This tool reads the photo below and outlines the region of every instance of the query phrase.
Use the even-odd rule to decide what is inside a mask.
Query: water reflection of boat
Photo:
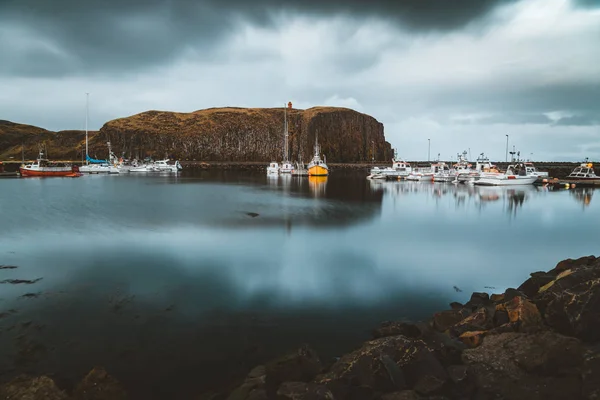
[[[321,197],[325,195],[327,182],[327,176],[308,176],[309,185],[309,189],[312,194],[316,197]]]
[[[594,190],[593,188],[582,188],[578,189],[573,189],[569,192],[573,195],[577,201],[581,202],[584,208],[588,206],[591,202]]]

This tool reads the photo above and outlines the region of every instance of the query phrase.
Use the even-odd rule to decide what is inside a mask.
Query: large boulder
[[[303,345],[296,351],[270,362],[265,365],[265,381],[267,392],[274,393],[282,382],[308,382],[315,378],[318,374],[322,372],[323,367],[317,353],[307,345]]]
[[[554,280],[539,288],[538,293],[534,300],[544,317],[546,325],[563,334],[576,337],[589,342],[596,342],[600,340],[600,285],[600,259],[592,257],[586,257],[581,259],[566,261],[559,264],[551,273],[559,272]]]
[[[37,377],[34,378],[22,375],[0,386],[0,399],[5,400],[67,400],[68,398],[67,394],[59,389],[56,385],[53,380],[45,376]]]
[[[258,400],[261,396],[266,398],[265,381],[266,383],[266,371],[264,366],[258,366],[251,370],[245,380],[240,386],[233,390],[227,398],[227,400],[247,400],[254,399]]]
[[[573,399],[581,397],[581,376],[580,369],[583,363],[584,350],[580,341],[574,338],[566,337],[556,333],[546,331],[537,334],[509,333],[487,336],[480,347],[463,351],[463,361],[468,367],[468,374],[473,379],[476,389],[476,398],[484,398],[527,399]]]
[[[346,398],[355,397],[358,390],[362,393],[360,398],[373,398],[378,394],[390,393],[414,387],[419,381],[427,379],[431,376],[442,381],[447,380],[447,375],[444,369],[434,354],[434,349],[429,348],[424,341],[397,335],[369,341],[363,344],[361,348],[351,353],[345,355],[332,366],[328,372],[318,377],[314,382],[327,386],[336,398]],[[421,386],[427,391],[436,391],[429,384],[433,379],[428,382],[422,382]]]

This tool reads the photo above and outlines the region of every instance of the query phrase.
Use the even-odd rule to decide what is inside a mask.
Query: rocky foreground
[[[600,399],[600,258],[591,256],[573,260],[564,260],[549,272],[536,272],[517,289],[509,289],[500,294],[473,293],[467,304],[451,303],[450,309],[434,314],[430,321],[420,323],[386,322],[372,332],[373,338],[354,351],[343,356],[331,365],[324,365],[313,350],[305,346],[290,354],[257,367],[232,391],[201,395],[198,399],[258,400],[273,399],[281,400],[362,399],[400,400],[427,399]],[[118,383],[101,368],[96,368],[70,393],[61,390],[47,377],[34,378],[22,376],[0,387],[0,399],[103,400],[129,398]]]

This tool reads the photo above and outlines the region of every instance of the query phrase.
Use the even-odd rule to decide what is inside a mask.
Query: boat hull
[[[77,174],[72,167],[58,167],[56,168],[50,167],[35,169],[31,169],[20,167],[20,173],[22,177],[68,177]]]
[[[488,186],[503,186],[526,185],[530,185],[536,182],[538,178],[537,176],[516,176],[508,175],[510,176],[496,177],[482,177],[478,180],[474,182],[475,185]]]
[[[328,174],[328,168],[325,167],[321,165],[313,165],[315,166],[310,166],[308,169],[308,175],[311,176],[327,176]]]
[[[87,166],[82,166],[79,168],[79,172],[89,174],[119,174],[121,170],[117,167],[113,166],[99,166],[85,165]]]

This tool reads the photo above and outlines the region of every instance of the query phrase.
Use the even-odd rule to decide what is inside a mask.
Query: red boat
[[[63,177],[77,177],[82,175],[79,171],[79,167],[68,164],[61,165],[48,161],[44,156],[43,150],[40,150],[37,160],[30,164],[20,166],[20,173],[22,177],[54,177],[58,176]]]

